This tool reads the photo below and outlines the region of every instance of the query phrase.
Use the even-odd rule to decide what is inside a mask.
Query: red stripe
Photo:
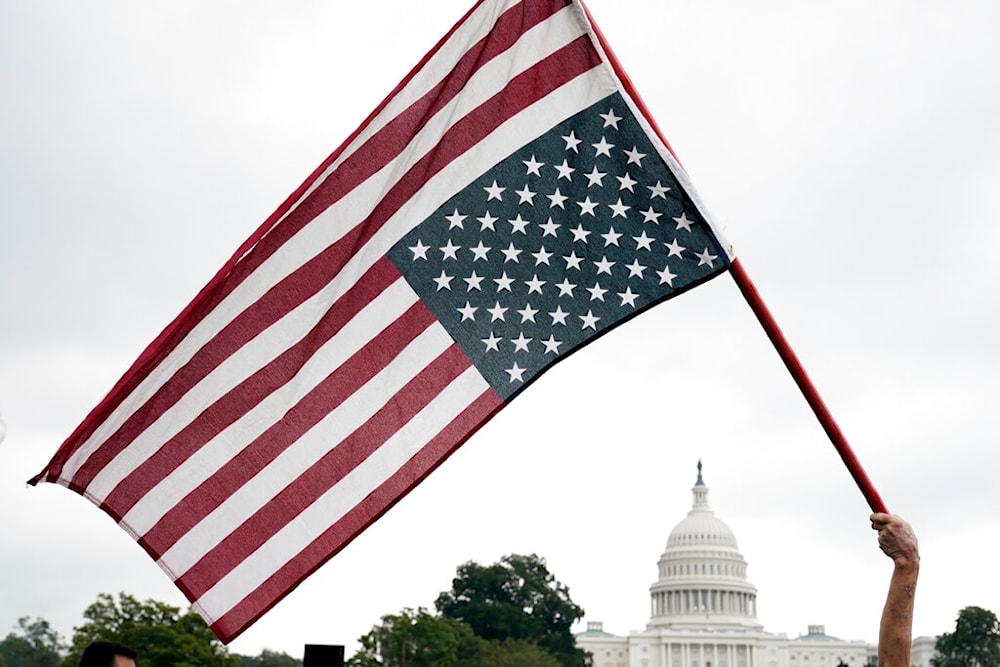
[[[345,149],[413,78],[470,14],[463,18],[408,75],[356,132],[329,157],[243,245],[230,261],[142,354],[103,401],[95,408],[64,443],[45,471],[31,481],[55,481],[60,476],[67,461],[155,367],[254,270],[295,233],[332,204],[399,155],[426,120],[450,102],[482,66],[511,47],[524,32],[567,6],[569,0],[531,0],[511,8],[500,17],[491,32],[466,52],[446,78],[385,126],[349,157],[313,193],[297,204],[287,218],[281,220],[280,213],[294,205]],[[90,480],[81,481],[74,476],[71,486],[81,492]]]
[[[374,491],[339,521],[267,579],[264,583],[211,625],[213,632],[225,643],[229,642],[282,599],[301,582],[354,539],[358,535],[387,511],[451,455],[469,437],[503,406],[501,399],[490,389],[480,396],[458,417],[417,453],[389,479]]]
[[[158,557],[195,525],[268,465],[279,455],[392,361],[400,351],[436,320],[431,312],[418,301],[405,313],[328,376],[293,406],[275,423],[167,512],[139,541],[151,553]]]
[[[470,48],[458,61],[448,75],[419,99],[389,122],[349,156],[285,218],[280,226],[263,239],[253,254],[234,271],[236,285],[302,228],[320,214],[401,154],[426,122],[458,96],[476,73],[494,58],[511,48],[524,33],[567,6],[568,0],[531,0],[512,7],[499,18],[490,33]]]
[[[168,440],[153,454],[136,467],[107,496],[100,507],[119,520],[154,486],[208,442],[262,400],[292,379],[309,359],[313,352],[335,335],[358,313],[390,285],[401,277],[397,269],[386,257],[375,263],[360,281],[330,307],[317,324],[305,337],[209,406],[173,437]]]
[[[459,346],[453,345],[403,388],[368,421],[339,443],[212,549],[174,583],[196,598],[202,595],[309,506],[362,463],[425,407],[458,376],[470,367],[471,363]]]
[[[236,318],[200,350],[183,369],[148,402],[134,413],[81,468],[73,477],[76,484],[85,487],[97,472],[145,428],[152,416],[169,408],[198,381],[242,345],[330,282],[361,247],[365,245],[384,223],[432,177],[458,157],[470,149],[501,124],[562,85],[599,64],[598,57],[587,37],[582,36],[511,80],[505,89],[453,125],[444,135],[437,149],[420,159],[389,191],[366,220],[287,277]]]

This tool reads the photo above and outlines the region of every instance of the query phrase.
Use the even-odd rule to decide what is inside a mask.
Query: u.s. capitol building
[[[877,663],[877,646],[863,640],[844,640],[826,635],[823,625],[809,625],[807,634],[794,638],[765,631],[756,614],[756,587],[747,580],[747,565],[731,529],[708,507],[708,491],[699,461],[697,480],[693,488],[693,505],[686,517],[673,528],[657,564],[658,578],[650,588],[650,618],[644,630],[630,632],[628,636],[616,636],[603,631],[601,623],[589,622],[586,630],[576,635],[578,646],[593,655],[593,667],[862,667]],[[935,639],[922,637],[914,641],[911,663],[914,667],[929,667]]]

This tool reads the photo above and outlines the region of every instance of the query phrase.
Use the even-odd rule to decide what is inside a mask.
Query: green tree
[[[421,610],[404,609],[400,614],[383,616],[381,623],[359,639],[362,648],[346,662],[347,667],[561,667],[559,661],[546,650],[528,641],[511,639],[489,641],[476,636],[466,624]]]
[[[58,667],[62,652],[65,648],[63,640],[45,619],[37,618],[32,621],[29,617],[18,618],[17,628],[0,641],[0,666],[13,667]]]
[[[1000,623],[993,612],[979,607],[971,606],[960,610],[957,620],[955,632],[942,634],[936,642],[937,656],[932,659],[932,667],[994,667],[1000,664]]]
[[[469,627],[459,622],[430,614],[426,609],[420,608],[416,610],[405,609],[398,614],[383,616],[380,624],[359,639],[362,648],[346,662],[347,667],[456,667],[461,659],[476,654],[480,642]]]
[[[75,667],[83,651],[90,642],[97,640],[114,640],[130,646],[139,653],[136,667],[238,667],[239,661],[235,656],[231,656],[200,617],[192,611],[181,613],[179,608],[154,600],[139,601],[132,596],[120,592],[117,601],[110,594],[102,593],[83,613],[84,623],[74,629],[69,655],[62,662],[62,667]]]
[[[473,654],[459,661],[457,667],[561,667],[559,660],[546,650],[535,644],[524,640],[507,639],[500,641],[488,641],[482,640],[478,650]]]
[[[302,661],[283,652],[279,652],[264,648],[258,656],[251,657],[237,654],[235,656],[239,661],[238,667],[302,667]]]
[[[548,570],[544,560],[536,555],[511,554],[489,567],[471,561],[459,567],[451,591],[442,593],[434,603],[442,616],[468,624],[477,636],[489,641],[522,640],[535,644],[555,656],[563,667],[585,667],[590,664],[590,655],[576,646],[575,636],[571,632],[572,625],[583,616],[584,610],[573,602],[566,586],[556,580]]]

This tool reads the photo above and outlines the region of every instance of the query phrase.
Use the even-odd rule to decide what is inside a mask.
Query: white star
[[[464,229],[464,221],[467,216],[459,213],[457,207],[452,214],[445,217],[449,222],[449,230],[455,228],[460,228]]]
[[[447,245],[443,247],[439,248],[443,253],[443,260],[449,258],[457,260],[457,251],[460,247],[453,244],[449,238]]]
[[[554,167],[559,171],[557,178],[564,178],[571,181],[572,179],[572,174],[575,170],[575,168],[570,167],[565,159],[564,159],[562,164]]]
[[[535,258],[536,262],[536,266],[543,264],[550,265],[549,260],[554,253],[547,251],[543,245],[537,252],[530,254]]]
[[[663,213],[655,211],[651,205],[646,211],[642,211],[644,218],[643,222],[651,222],[655,224],[659,224],[659,218]]]
[[[510,383],[517,381],[523,382],[523,375],[527,369],[519,367],[516,361],[513,366],[505,371],[510,375]]]
[[[492,248],[483,246],[482,240],[480,240],[477,246],[468,248],[473,253],[474,257],[474,261],[483,260],[488,262],[487,254]]]
[[[564,202],[568,199],[566,196],[561,194],[560,190],[557,188],[554,193],[546,196],[550,199],[550,208],[555,207],[561,208],[565,210]]]
[[[507,249],[502,249],[501,251],[505,256],[504,262],[512,261],[516,263],[519,263],[518,255],[523,251],[514,247],[512,241]]]
[[[699,262],[698,266],[707,265],[710,267],[714,267],[713,261],[717,259],[717,255],[710,254],[708,248],[705,248],[702,253],[698,253],[695,255],[699,258]]]
[[[551,217],[549,217],[546,222],[538,226],[543,230],[542,237],[549,236],[557,237],[557,230],[561,225],[553,222]]]
[[[510,340],[514,344],[515,352],[520,351],[529,352],[528,345],[532,339],[525,337],[523,332],[520,332],[518,338]]]
[[[569,256],[562,256],[567,265],[567,269],[573,268],[574,269],[580,270],[580,265],[583,258],[576,255],[574,250]]]
[[[425,245],[418,239],[416,245],[408,248],[413,252],[414,255],[413,259],[414,261],[419,258],[427,260],[426,252],[430,247]]]
[[[614,144],[611,144],[606,141],[605,137],[602,137],[599,143],[592,144],[596,151],[595,157],[602,155],[609,157],[611,157],[610,153],[610,149],[614,147]]]
[[[563,282],[556,285],[560,292],[559,296],[573,296],[573,291],[577,285],[569,282],[568,278],[564,278]]]
[[[598,203],[590,200],[588,195],[583,202],[577,202],[581,209],[580,215],[588,214],[594,216],[594,209],[597,207]]]
[[[570,230],[574,237],[573,241],[579,241],[587,244],[587,238],[592,232],[583,228],[582,223],[580,223],[575,229]]]
[[[497,303],[491,308],[487,309],[491,316],[491,323],[498,320],[505,321],[504,315],[508,308],[500,306],[499,302],[495,302]]]
[[[639,264],[638,260],[634,258],[632,264],[626,266],[629,270],[629,277],[638,276],[641,280],[643,277],[643,273],[646,268],[644,265]]]
[[[635,164],[641,167],[641,159],[646,156],[646,154],[640,153],[635,146],[629,151],[624,151],[628,158],[627,164]]]
[[[615,115],[613,108],[605,114],[599,114],[602,119],[604,119],[604,123],[603,127],[612,127],[617,130],[618,128],[618,121],[623,119]]]
[[[468,284],[467,292],[474,290],[481,291],[481,283],[485,277],[478,276],[474,270],[470,277],[463,279]]]
[[[626,212],[632,207],[624,205],[620,197],[615,204],[608,205],[611,210],[613,211],[612,218],[617,217],[622,217],[627,219]]]
[[[669,265],[666,265],[662,271],[657,272],[660,279],[660,284],[669,284],[672,288],[672,280],[678,276],[672,273],[669,268]]]
[[[578,153],[578,146],[582,141],[575,136],[575,132],[571,130],[571,134],[562,136],[566,143],[566,149],[567,151],[571,150]]]
[[[537,161],[533,153],[530,159],[531,160],[523,161],[527,168],[527,174],[534,174],[538,176],[541,176],[539,169],[545,164]]]
[[[600,284],[595,282],[594,286],[587,289],[591,296],[590,300],[593,301],[595,300],[604,301],[604,295],[608,290],[601,287]]]
[[[495,227],[494,225],[498,218],[491,215],[489,211],[487,211],[484,216],[477,218],[477,220],[481,225],[481,232],[488,228],[495,231]]]
[[[523,219],[519,213],[516,218],[508,221],[512,226],[512,234],[517,232],[525,234],[525,229],[530,222],[531,221]]]
[[[545,348],[545,353],[552,353],[558,355],[558,349],[562,342],[555,339],[551,333],[549,339],[542,342]]]
[[[478,308],[473,306],[472,307],[468,300],[465,305],[465,306],[457,309],[462,315],[461,321],[472,320],[474,321],[474,313]]]
[[[570,314],[567,312],[562,310],[561,306],[557,306],[556,311],[548,313],[553,320],[552,325],[559,324],[566,326],[566,317]]]
[[[592,329],[596,331],[596,324],[601,318],[594,316],[591,310],[588,310],[588,313],[585,315],[580,317],[583,322],[580,330],[584,330],[588,328]]]
[[[493,280],[497,283],[497,292],[504,291],[512,292],[511,286],[514,281],[514,279],[508,277],[506,273],[507,272],[503,272],[501,277]]]
[[[585,175],[589,182],[587,187],[596,186],[601,187],[603,177],[607,174],[604,172],[600,172],[595,165],[593,169],[590,173]]]
[[[443,289],[450,290],[451,289],[450,284],[451,280],[453,280],[453,276],[447,276],[443,269],[440,276],[433,279],[436,284],[437,282],[437,292]]]
[[[607,260],[606,256],[599,261],[593,262],[597,269],[597,275],[604,273],[612,275],[611,269],[615,263]]]
[[[667,243],[663,244],[668,248],[668,257],[671,256],[682,257],[682,253],[686,248],[678,244],[675,238],[671,243]]]
[[[528,288],[528,294],[538,292],[536,293],[542,294],[542,288],[546,283],[546,281],[539,280],[537,274],[534,274],[532,280],[524,281]]]
[[[618,296],[622,299],[621,306],[629,305],[634,308],[636,299],[639,295],[632,293],[630,287],[627,287],[625,293],[618,293]]]
[[[633,237],[633,240],[635,240],[637,245],[637,249],[653,250],[651,244],[655,239],[646,235],[645,231],[643,231],[640,237]]]
[[[502,339],[498,337],[491,331],[490,337],[488,338],[481,339],[485,346],[487,351],[493,350],[494,351],[499,351],[498,344]]]
[[[528,303],[525,308],[517,311],[522,317],[521,322],[522,324],[526,322],[530,321],[534,323],[535,321],[534,317],[539,311],[535,309]]]
[[[691,232],[691,226],[694,221],[688,220],[686,217],[686,212],[682,212],[682,216],[673,218],[677,225],[677,229],[684,229]]]
[[[605,239],[605,247],[612,245],[620,247],[618,240],[624,234],[617,233],[612,226],[608,232],[599,236]]]
[[[498,186],[498,185],[495,179],[492,185],[484,188],[488,195],[487,201],[494,199],[502,202],[502,192],[507,188]]]
[[[651,198],[662,197],[660,198],[666,199],[665,193],[671,190],[669,187],[661,185],[660,181],[658,180],[655,186],[647,186],[647,188],[651,190]]]
[[[530,190],[526,183],[522,190],[518,191],[515,191],[518,195],[520,199],[519,204],[524,204],[526,203],[533,206],[533,198],[537,193]]]
[[[633,186],[638,183],[638,182],[631,178],[631,176],[627,173],[623,176],[615,176],[620,183],[619,190],[628,190],[634,193]]]

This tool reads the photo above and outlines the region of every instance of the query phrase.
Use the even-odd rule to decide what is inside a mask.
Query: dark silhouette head
[[[79,667],[134,667],[137,654],[132,648],[116,642],[106,641],[96,641],[88,645],[81,657]]]

